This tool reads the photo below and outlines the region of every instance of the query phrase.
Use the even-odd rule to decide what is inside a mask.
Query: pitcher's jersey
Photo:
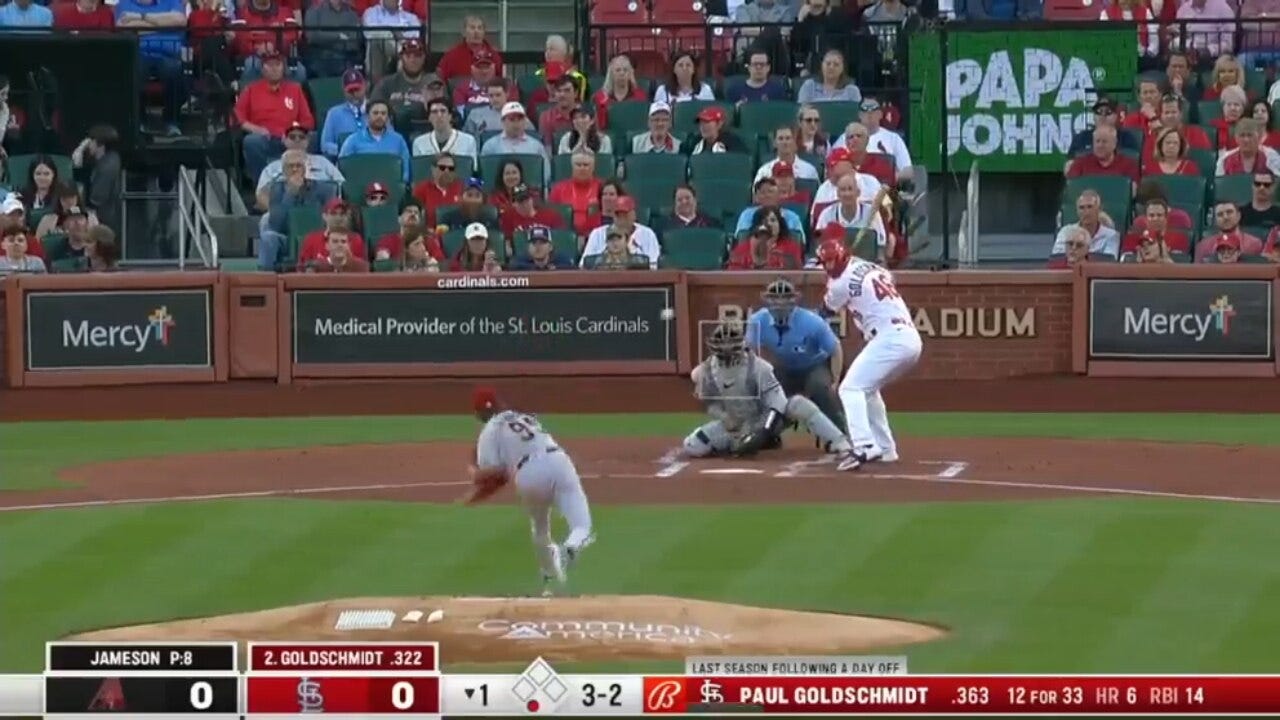
[[[909,310],[897,290],[891,273],[879,265],[859,259],[853,259],[839,277],[829,280],[824,300],[827,307],[834,311],[847,310],[864,338],[869,340],[874,334],[885,331],[895,325],[905,325],[915,330]]]
[[[748,426],[770,409],[785,413],[786,399],[771,364],[753,353],[747,352],[742,362],[727,366],[714,356],[707,359],[694,369],[692,375],[697,395],[703,402],[711,404],[729,431]]]
[[[506,468],[508,472],[514,474],[517,464],[524,458],[532,453],[558,446],[554,439],[542,427],[534,416],[507,409],[490,418],[482,429],[477,442],[477,466],[482,469]]]

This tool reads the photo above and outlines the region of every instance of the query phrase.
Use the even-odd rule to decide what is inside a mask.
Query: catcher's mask
[[[762,295],[763,303],[776,324],[781,325],[787,324],[792,312],[798,304],[799,296],[793,283],[785,278],[778,278],[768,285]]]
[[[740,362],[745,355],[745,330],[742,324],[738,322],[723,322],[714,328],[707,340],[708,349],[722,364],[731,365]]]

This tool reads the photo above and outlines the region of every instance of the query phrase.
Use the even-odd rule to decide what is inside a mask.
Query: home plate
[[[701,470],[701,474],[724,475],[741,475],[764,474],[763,470],[751,468],[713,468]]]

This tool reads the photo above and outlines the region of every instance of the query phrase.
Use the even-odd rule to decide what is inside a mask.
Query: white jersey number
[[[520,415],[513,417],[506,422],[507,429],[522,441],[527,442],[532,441],[539,434],[543,432],[542,428],[537,420],[527,415]]]

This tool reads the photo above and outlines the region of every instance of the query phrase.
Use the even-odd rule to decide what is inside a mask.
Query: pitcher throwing
[[[531,522],[533,543],[542,574],[544,596],[553,594],[553,585],[563,586],[567,579],[567,571],[582,549],[594,541],[589,505],[576,468],[569,456],[543,428],[534,416],[507,408],[493,388],[481,387],[473,392],[473,407],[477,418],[485,423],[477,442],[476,460],[470,471],[475,486],[465,501],[472,504],[488,498],[509,480],[513,480],[518,497]],[[551,532],[551,511],[553,504],[569,525],[569,533],[562,546],[554,543]]]
[[[889,424],[881,389],[906,373],[917,363],[922,351],[922,340],[888,270],[874,263],[854,258],[843,240],[829,239],[820,244],[817,255],[829,276],[824,302],[830,312],[847,311],[864,338],[864,347],[851,364],[839,386],[839,394],[847,419],[854,452],[839,463],[838,470],[854,470],[869,462],[891,462],[897,460],[897,449]]]

